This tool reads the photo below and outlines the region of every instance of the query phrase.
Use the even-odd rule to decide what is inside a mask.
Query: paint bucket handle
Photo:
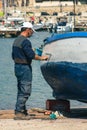
[[[45,54],[49,56],[49,57],[47,61],[49,61],[52,55],[53,54],[47,53]]]

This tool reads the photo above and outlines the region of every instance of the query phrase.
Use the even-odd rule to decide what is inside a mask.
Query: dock
[[[87,25],[85,24],[81,25],[77,24],[77,26],[76,24],[74,30],[77,31],[87,31]]]
[[[2,30],[4,31],[0,30],[0,37],[4,37],[8,38],[13,37],[17,37],[20,33],[20,31],[14,30]]]
[[[20,31],[15,29],[9,30],[11,29],[6,29],[8,30],[0,30],[0,37],[4,37],[9,38],[17,37],[20,33]],[[81,25],[77,24],[79,25],[75,25],[74,31],[87,31],[87,25]],[[44,28],[36,29],[34,30],[38,31],[48,31],[47,27],[42,27]]]
[[[5,30],[0,30],[0,37],[4,37],[9,38],[16,37],[20,34],[20,30],[14,29],[11,30],[9,29]],[[35,29],[35,31],[47,31],[47,27],[43,27],[41,28]]]
[[[61,119],[70,118],[74,118],[78,119],[79,118],[83,119],[87,119],[87,108],[76,108],[78,107],[74,108],[76,107],[72,108],[70,106],[70,101],[66,100],[56,100],[48,99],[46,102],[46,107],[45,109],[41,108],[31,108],[26,111],[29,113],[31,119],[42,119],[47,120],[45,119],[50,120]],[[14,112],[14,110],[0,110],[0,119],[14,119],[15,115]],[[55,114],[55,118],[53,117]]]
[[[65,111],[65,113],[59,114],[55,116],[58,118],[54,118],[49,114],[53,114],[54,111],[49,110],[45,109],[39,108],[31,108],[28,110],[29,116],[30,114],[30,119],[28,120],[14,120],[15,114],[14,115],[14,110],[0,110],[0,130],[30,130],[58,130],[56,129],[65,130],[86,130],[87,128],[87,108],[71,108],[70,111]],[[55,105],[53,106],[60,104],[61,102],[59,104],[59,100],[58,102],[56,102],[52,100],[47,100],[46,104],[48,109],[50,109],[48,108],[52,109],[52,107],[50,108],[50,106],[49,102],[53,104]],[[70,104],[66,104],[64,101],[62,105],[68,105]],[[56,103],[58,104],[55,104]]]
[[[57,119],[71,119],[69,118],[76,119],[87,119],[87,108],[71,108],[70,112],[69,113],[65,113],[61,116],[58,116]],[[30,108],[32,109],[28,110],[28,112],[31,116],[31,119],[40,119],[47,120],[45,119],[52,120],[49,116],[50,116],[50,112],[52,111],[48,110],[44,110],[40,108]],[[14,114],[14,110],[0,110],[0,119],[14,119],[15,115]],[[44,114],[47,113],[49,114]],[[35,116],[32,116],[33,115]]]

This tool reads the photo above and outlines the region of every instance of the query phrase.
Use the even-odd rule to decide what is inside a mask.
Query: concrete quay
[[[43,120],[39,119],[31,120],[21,120],[5,119],[0,119],[0,130],[87,130],[87,119],[65,119],[49,120]]]
[[[12,110],[0,110],[0,130],[40,130],[38,129],[43,130],[58,130],[56,129],[61,130],[87,130],[87,109],[74,109],[71,116],[69,117],[65,116],[61,117],[58,118],[53,120],[49,119],[48,120],[49,115],[44,115],[44,113],[35,112],[30,110],[29,111],[31,115],[31,113],[36,114],[37,119],[23,120],[16,120],[12,119],[14,118],[14,111]]]

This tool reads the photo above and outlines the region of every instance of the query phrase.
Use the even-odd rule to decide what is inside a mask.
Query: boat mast
[[[2,1],[4,2],[3,5],[4,17],[6,21],[7,18],[7,0]]]
[[[75,8],[76,2],[76,0],[73,0],[74,4],[74,31],[75,29],[75,13],[76,11],[75,10],[76,6]]]

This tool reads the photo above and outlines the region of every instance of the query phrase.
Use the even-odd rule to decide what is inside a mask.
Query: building
[[[33,7],[38,6],[49,6],[47,5],[51,6],[55,6],[60,4],[60,2],[63,6],[66,5],[72,5],[74,1],[77,3],[75,4],[85,3],[86,5],[87,1],[87,0],[1,0],[0,1],[2,1],[3,4],[5,4],[6,2],[7,6],[11,7],[14,6],[18,7],[25,6],[35,6]]]
[[[37,12],[46,11],[50,13],[55,11],[57,12],[61,12],[66,11],[64,12],[69,11],[73,11],[73,7],[74,3],[78,6],[75,7],[77,7],[77,11],[83,10],[87,11],[86,8],[87,5],[86,6],[81,8],[81,4],[87,4],[87,1],[87,0],[1,0],[0,1],[2,1],[2,7],[6,7],[4,6],[8,7],[9,10],[16,9],[18,9],[24,12],[32,11],[33,12]]]
[[[74,1],[76,4],[81,4],[82,3],[87,4],[87,0],[1,0],[0,1],[2,1],[2,6],[3,4],[4,6],[5,2],[8,7],[16,6],[17,7],[30,6],[36,7],[37,6],[49,6],[47,5],[52,6],[57,6],[61,4],[63,5],[61,6],[72,5]]]

